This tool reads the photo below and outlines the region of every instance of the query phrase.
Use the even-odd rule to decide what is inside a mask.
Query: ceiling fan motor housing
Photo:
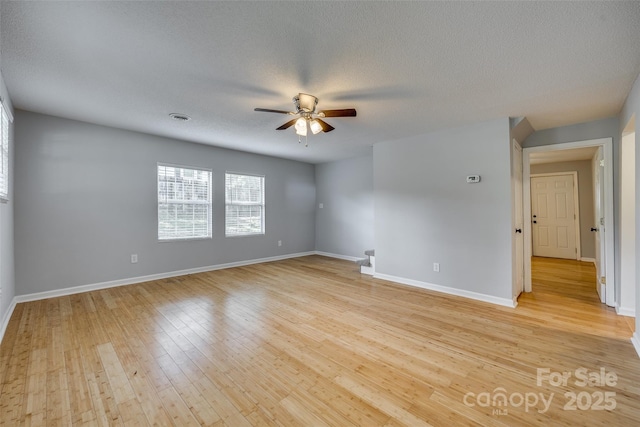
[[[311,113],[315,111],[316,106],[318,102],[318,98],[308,94],[300,93],[292,99],[295,104],[298,112]]]

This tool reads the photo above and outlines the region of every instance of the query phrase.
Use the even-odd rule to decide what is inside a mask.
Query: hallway
[[[592,334],[605,337],[630,339],[634,326],[634,318],[617,315],[614,308],[601,303],[596,290],[596,276],[595,267],[592,263],[573,260],[553,258],[532,257],[532,293],[522,293],[518,301],[518,310],[522,314],[529,314],[538,318],[543,317],[551,317],[555,323],[561,323],[570,331],[578,331],[582,332],[586,329]]]

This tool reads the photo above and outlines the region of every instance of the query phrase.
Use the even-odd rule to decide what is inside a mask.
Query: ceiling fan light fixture
[[[320,123],[315,119],[314,119],[310,121],[309,126],[311,130],[314,135],[320,133],[318,132],[322,131],[322,127]]]
[[[299,93],[292,98],[295,106],[295,111],[291,111],[261,108],[255,108],[254,111],[284,114],[297,116],[275,129],[279,131],[287,129],[293,126],[300,142],[301,142],[303,135],[306,139],[310,129],[313,135],[315,135],[321,132],[327,133],[336,129],[322,119],[326,117],[356,117],[356,111],[354,108],[340,109],[335,109],[316,111],[316,107],[318,103],[318,98],[312,95],[303,93]]]
[[[301,136],[306,136],[307,134],[307,120],[302,117],[297,120],[295,124],[296,134],[300,135]]]

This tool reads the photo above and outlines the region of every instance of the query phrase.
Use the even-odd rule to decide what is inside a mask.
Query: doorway
[[[580,235],[578,226],[579,211],[578,184],[577,171],[563,173],[537,174],[531,176],[532,245],[533,256],[570,259],[580,259]]]
[[[612,137],[599,139],[527,148],[523,149],[523,189],[524,217],[532,219],[531,192],[531,167],[532,159],[547,156],[551,157],[577,149],[588,149],[593,156],[594,150],[601,150],[603,162],[598,161],[597,164],[601,171],[600,176],[602,184],[602,195],[603,215],[595,221],[602,224],[596,227],[600,238],[603,256],[596,268],[598,273],[602,301],[611,306],[615,305],[614,277],[613,212],[613,202]],[[533,225],[532,221],[524,221],[524,290],[530,293],[532,289],[531,274],[532,241]],[[596,253],[600,252],[596,247]],[[612,268],[606,268],[607,264]]]

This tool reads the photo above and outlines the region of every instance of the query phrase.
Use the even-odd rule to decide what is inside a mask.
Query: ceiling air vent
[[[192,119],[188,116],[184,114],[178,113],[172,113],[168,115],[173,119],[177,121],[188,121]]]

